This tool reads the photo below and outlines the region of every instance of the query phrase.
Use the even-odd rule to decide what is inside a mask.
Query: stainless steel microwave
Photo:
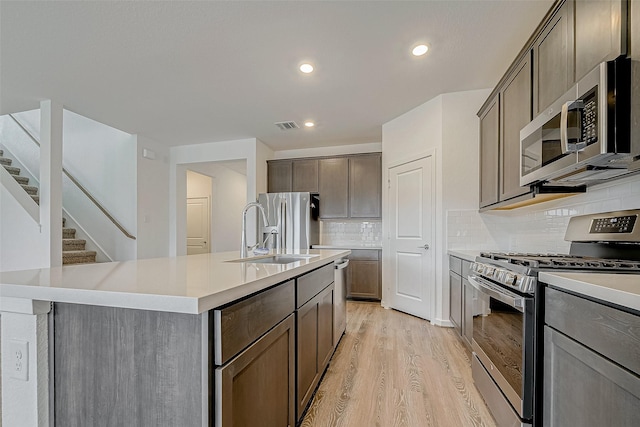
[[[521,130],[520,135],[520,184],[524,186],[547,182],[567,185],[598,182],[629,173],[628,165],[640,151],[639,142],[632,142],[630,136],[630,120],[631,64],[628,58],[621,57],[613,61],[603,62],[578,82],[552,105]]]

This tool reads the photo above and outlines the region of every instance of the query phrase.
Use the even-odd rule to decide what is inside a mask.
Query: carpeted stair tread
[[[13,175],[13,178],[20,184],[24,185],[28,185],[29,181],[29,179],[30,178],[17,175]]]
[[[96,259],[97,251],[77,250],[73,251],[63,251],[62,256],[63,265],[73,264],[88,263],[95,263]]]
[[[63,228],[62,233],[63,231],[63,239],[75,239],[76,229],[72,228]]]
[[[21,184],[21,185],[26,192],[30,195],[36,195],[38,192],[38,187]]]
[[[37,204],[39,205],[39,196],[37,195],[30,195],[31,197],[36,203]]]
[[[12,164],[12,160],[8,158],[5,158],[0,156],[0,164],[3,165],[10,166]]]
[[[12,166],[4,166],[7,171],[12,175],[19,175],[20,173],[20,168],[19,168]]]
[[[63,251],[72,251],[85,250],[86,246],[86,240],[82,239],[78,239],[72,238],[67,239],[63,238],[62,242],[63,246]]]

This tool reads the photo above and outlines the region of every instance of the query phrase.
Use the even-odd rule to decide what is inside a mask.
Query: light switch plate
[[[15,340],[11,339],[9,342],[8,349],[10,373],[10,377],[16,379],[24,381],[28,381],[29,353],[29,343],[26,341]]]

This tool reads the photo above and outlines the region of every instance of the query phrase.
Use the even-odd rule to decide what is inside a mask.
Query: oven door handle
[[[519,311],[524,313],[524,298],[512,293],[506,291],[496,285],[487,282],[475,276],[468,276],[468,281],[473,287],[479,291],[504,303],[509,305]]]

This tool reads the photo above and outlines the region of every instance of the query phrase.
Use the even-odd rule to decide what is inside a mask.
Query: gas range
[[[633,273],[640,273],[640,260],[628,260],[612,259],[579,255],[565,254],[542,254],[520,253],[488,252],[481,252],[480,256],[476,258],[476,262],[472,264],[471,270],[478,275],[520,292],[528,294],[535,293],[535,287],[539,271],[555,270],[560,271],[583,271]]]
[[[470,285],[474,303],[472,309],[472,368],[474,381],[490,408],[500,425],[542,425],[542,384],[535,374],[542,372],[544,347],[542,330],[545,316],[545,285],[537,281],[540,271],[585,271],[636,274],[640,272],[640,210],[632,210],[571,217],[564,239],[571,242],[569,254],[510,253],[506,252],[482,252],[471,266],[467,280]]]
[[[539,271],[581,271],[635,273],[640,273],[640,226],[636,226],[636,221],[640,213],[640,209],[571,217],[564,239],[571,242],[570,254],[511,253],[507,252],[482,252],[471,266],[471,272],[513,291],[524,294],[534,294]]]

